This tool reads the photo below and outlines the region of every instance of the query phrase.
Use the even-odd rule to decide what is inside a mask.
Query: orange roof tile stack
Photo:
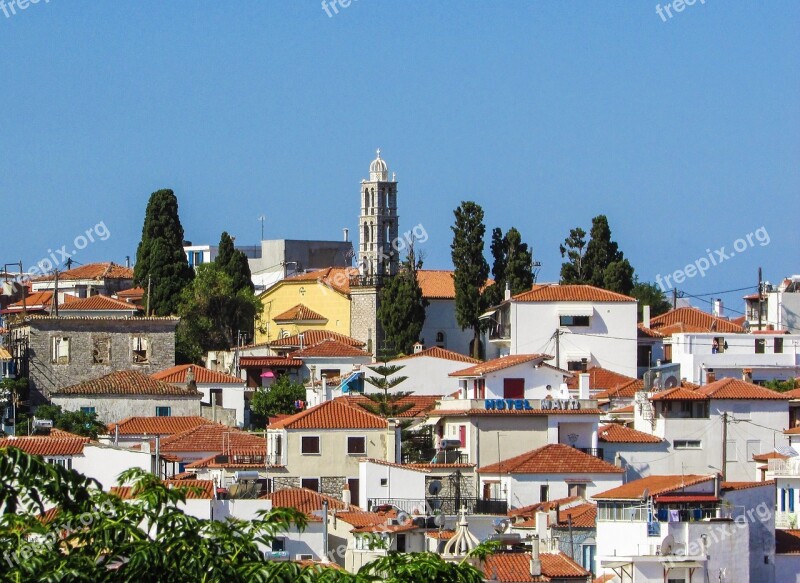
[[[562,553],[540,553],[539,558],[541,562],[541,576],[531,576],[530,571],[531,553],[495,553],[487,556],[483,566],[483,572],[487,579],[504,583],[512,583],[525,582],[540,583],[549,582],[554,579],[573,579],[584,583],[591,574],[571,559]]]
[[[108,424],[107,429],[109,434],[114,435],[118,428],[119,435],[123,436],[136,435],[163,436],[176,434],[198,426],[213,423],[209,420],[198,416],[169,416],[157,417],[128,417],[116,423]]]
[[[512,300],[519,302],[636,302],[635,298],[588,285],[574,285],[542,284],[533,286],[531,290],[513,296]]]
[[[161,395],[193,397],[202,395],[198,392],[190,390],[185,387],[181,387],[157,380],[137,371],[129,370],[113,372],[105,376],[60,389],[52,394],[63,395]]]
[[[546,354],[517,354],[494,359],[451,373],[447,376],[456,377],[470,377],[483,376],[487,374],[529,362],[548,360],[554,358]]]
[[[0,439],[0,449],[9,448],[15,448],[23,451],[31,455],[37,455],[45,457],[69,457],[83,454],[84,447],[89,440],[88,438],[79,437],[71,438],[63,438],[44,436],[29,436],[27,437],[10,437]]]
[[[624,473],[623,469],[565,444],[550,444],[532,451],[479,469],[478,473],[551,474],[621,473]]]
[[[405,360],[420,357],[429,357],[442,359],[471,364],[477,364],[482,362],[478,360],[462,354],[458,353],[436,346],[428,348],[416,353],[401,357],[395,360]]]

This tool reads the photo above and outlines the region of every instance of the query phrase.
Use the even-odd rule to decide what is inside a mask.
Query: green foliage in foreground
[[[187,488],[168,489],[154,476],[139,469],[128,470],[120,476],[120,482],[132,484],[132,500],[128,501],[101,491],[98,483],[74,471],[50,464],[14,448],[0,449],[0,547],[3,553],[0,580],[17,582],[38,581],[137,582],[303,582],[432,581],[480,583],[483,575],[468,563],[447,564],[434,554],[390,554],[365,566],[355,575],[337,569],[300,566],[296,563],[264,561],[260,548],[291,527],[304,529],[307,518],[295,510],[279,508],[259,513],[258,518],[250,521],[232,520],[224,522],[200,519],[185,514],[178,506],[186,500]],[[60,509],[55,516],[41,517],[45,510],[54,507]]]

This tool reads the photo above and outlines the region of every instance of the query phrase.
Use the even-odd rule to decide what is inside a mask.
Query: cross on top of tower
[[[377,150],[377,157],[370,165],[370,181],[374,182],[379,181],[388,182],[388,167],[385,161],[381,157],[381,151],[379,147]]]

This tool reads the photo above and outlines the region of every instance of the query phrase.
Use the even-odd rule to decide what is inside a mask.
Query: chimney
[[[540,577],[542,573],[542,567],[539,555],[539,536],[535,534],[532,536],[531,547],[530,574],[532,578]]]
[[[126,256],[125,265],[126,268],[130,268],[130,256]]]
[[[720,478],[719,474],[715,474],[714,477],[713,485],[714,489],[714,496],[718,498],[719,498],[720,494]]]
[[[579,375],[579,393],[578,397],[582,400],[586,400],[590,398],[590,374],[585,372],[584,372]]]
[[[752,373],[752,369],[748,368],[744,368],[742,371],[743,375],[742,374],[742,379],[744,382],[751,383],[753,382]]]
[[[718,298],[714,300],[714,315],[718,317],[723,317],[723,302],[721,298]]]
[[[543,511],[537,511],[535,516],[536,524],[536,534],[537,540],[547,538],[548,530],[548,524],[549,520],[548,513]]]
[[[715,373],[713,369],[708,369],[707,372],[706,380],[706,384],[710,384],[716,381],[716,377]]]
[[[349,242],[349,229],[347,228],[343,228],[343,241],[345,242]]]
[[[351,493],[349,487],[349,485],[346,481],[342,490],[342,500],[345,506],[345,510],[349,510],[351,502]]]
[[[187,389],[197,391],[197,386],[194,375],[192,366],[189,366],[187,371],[186,380]]]
[[[509,281],[505,283],[504,300],[508,301],[511,297],[511,293]]]
[[[588,370],[588,359],[586,358],[582,358],[581,361],[581,372],[585,374]]]
[[[413,346],[413,350],[414,354],[418,354],[424,350],[424,346],[421,342],[416,342]]]
[[[643,305],[643,314],[642,321],[643,327],[649,329],[651,326],[651,307],[648,305]]]

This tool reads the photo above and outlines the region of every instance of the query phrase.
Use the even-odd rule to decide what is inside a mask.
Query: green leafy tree
[[[48,419],[53,421],[53,426],[59,429],[72,433],[94,439],[101,433],[105,433],[106,429],[105,425],[99,420],[96,413],[92,413],[81,411],[64,411],[60,405],[42,405],[36,408],[35,415],[37,419]]]
[[[165,189],[154,192],[151,196],[147,206],[141,240],[138,247],[134,275],[135,282],[146,290],[150,281],[151,292],[147,300],[151,313],[159,316],[176,315],[181,292],[193,279],[193,270],[188,264],[183,248],[184,232],[178,213],[178,202],[172,190]]]
[[[629,294],[638,300],[638,321],[642,322],[643,312],[643,307],[649,304],[651,311],[651,318],[660,315],[670,310],[672,306],[659,286],[653,283],[645,282],[640,282],[635,278],[633,288]]]
[[[292,414],[297,412],[295,401],[306,399],[306,391],[303,384],[291,380],[288,375],[282,375],[268,387],[257,388],[251,399],[250,408],[253,415],[253,424],[259,427],[264,427],[269,417],[282,414]]]
[[[402,353],[409,354],[412,350],[413,346],[418,340],[424,324],[428,302],[423,296],[422,290],[417,277],[417,272],[422,266],[422,260],[416,259],[413,245],[411,245],[406,259],[402,264],[398,274],[388,279],[388,283],[382,288],[377,316],[382,325],[386,342],[398,348]]]
[[[471,351],[475,358],[481,358],[480,336],[482,327],[480,318],[486,303],[482,295],[489,273],[489,267],[484,256],[484,244],[485,226],[483,222],[484,214],[483,209],[476,203],[466,200],[454,211],[455,222],[451,229],[454,235],[451,247],[451,255],[455,270],[454,274],[456,321],[462,329],[470,328],[473,332]]]
[[[764,386],[767,388],[774,390],[778,392],[785,392],[793,390],[796,388],[800,387],[799,379],[791,379],[783,381],[776,379],[765,381]]]
[[[561,271],[561,284],[583,284],[587,282],[586,275],[586,270],[584,266],[584,257],[586,246],[586,232],[579,227],[570,230],[569,235],[560,247],[561,256],[567,258],[566,262],[562,264]]]
[[[233,288],[236,292],[246,289],[254,291],[248,259],[244,252],[235,249],[233,240],[227,232],[222,232],[221,239],[219,245],[218,254],[215,261],[225,273],[231,277]]]
[[[484,576],[466,559],[459,563],[447,563],[431,553],[389,553],[377,561],[367,564],[356,574],[324,567],[301,567],[298,563],[265,561],[261,549],[289,530],[303,531],[307,523],[306,517],[295,509],[281,508],[258,512],[255,519],[215,521],[188,516],[181,508],[192,488],[170,488],[154,476],[136,468],[123,472],[119,479],[121,484],[130,484],[132,499],[127,501],[101,490],[98,483],[74,471],[52,464],[14,448],[0,449],[0,544],[4,550],[3,581],[81,581],[96,583],[129,582],[146,583],[168,581],[172,583],[217,582],[303,582],[322,581],[349,583],[384,580],[399,583],[427,580],[458,583],[480,583]],[[489,548],[482,544],[473,554],[476,559],[484,558]],[[55,518],[41,519],[47,508],[57,508]]]
[[[184,363],[198,362],[208,350],[227,350],[236,344],[239,331],[251,329],[254,321],[260,312],[261,304],[249,288],[234,290],[232,278],[215,263],[199,265],[195,279],[182,291],[179,307],[180,322],[176,331],[176,361]]]

